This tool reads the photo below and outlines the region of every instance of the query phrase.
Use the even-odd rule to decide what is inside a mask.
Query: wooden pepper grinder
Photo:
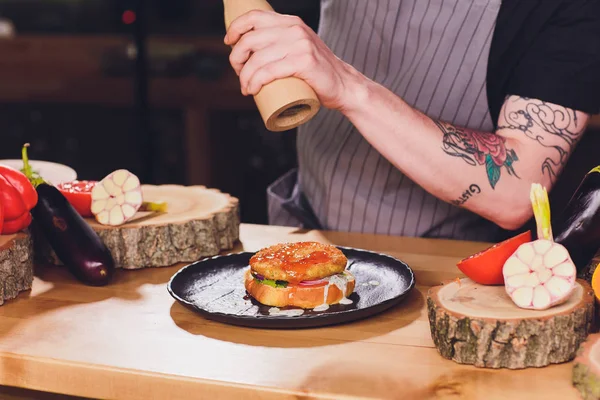
[[[292,129],[310,120],[318,111],[320,107],[320,103],[316,94],[311,87],[302,80],[295,77],[289,77],[274,81],[262,87],[259,93],[253,97],[267,129],[271,131],[284,131]],[[274,11],[266,0],[223,0],[224,8],[225,25],[228,30],[232,21],[243,14],[254,9]]]

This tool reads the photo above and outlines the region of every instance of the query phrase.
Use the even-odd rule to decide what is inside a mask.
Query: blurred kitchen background
[[[252,100],[241,95],[237,78],[228,64],[229,49],[222,42],[224,34],[222,0],[0,0],[0,158],[19,158],[22,143],[31,142],[30,158],[64,163],[76,169],[80,179],[98,179],[120,167],[136,172],[145,183],[200,184],[218,188],[240,198],[243,222],[267,223],[265,192],[267,185],[296,164],[295,132],[274,133],[266,130]],[[313,29],[318,28],[319,0],[272,0],[271,4],[279,12],[300,15]],[[576,157],[569,167],[576,178],[563,180],[569,194],[589,165],[585,157]],[[596,120],[593,134],[587,135],[589,140],[599,143],[600,123]],[[580,146],[578,152],[592,152],[594,147]]]
[[[295,165],[295,132],[273,133],[266,130],[252,100],[241,95],[237,78],[228,63],[229,50],[222,42],[224,32],[222,0],[0,0],[0,158],[19,158],[21,144],[31,142],[30,157],[67,164],[77,171],[80,179],[99,179],[116,168],[126,168],[138,174],[145,183],[201,184],[218,188],[240,198],[244,222],[267,223],[265,187],[277,177]],[[318,22],[319,0],[273,0],[272,5],[278,11],[300,15],[315,29]],[[139,61],[135,50],[145,48]]]

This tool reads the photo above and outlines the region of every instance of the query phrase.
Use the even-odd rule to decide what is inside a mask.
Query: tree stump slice
[[[111,251],[117,268],[130,269],[137,269],[149,267],[164,267],[183,262],[193,262],[205,257],[215,256],[224,250],[232,249],[239,238],[240,215],[238,199],[214,189],[209,189],[203,186],[162,185],[158,186],[142,185],[144,201],[158,202],[163,201],[168,203],[167,213],[138,212],[133,219],[120,226],[115,227],[102,225],[92,219],[86,219]],[[40,256],[40,261],[58,265],[62,264],[43,237],[37,231],[35,235],[36,249]]]
[[[4,304],[5,301],[16,298],[20,292],[31,289],[33,281],[33,243],[31,237],[28,233],[20,233],[11,235],[0,235],[0,305]]]
[[[573,384],[580,393],[584,400],[593,400],[600,399],[600,334],[591,334],[581,346],[574,363],[572,376]]]
[[[466,278],[430,288],[427,300],[428,313],[432,338],[436,347],[442,356],[461,364],[470,364],[478,367],[518,369],[543,366],[570,361],[574,358],[580,345],[586,338],[591,329],[594,315],[594,295],[591,287],[585,280],[578,280],[575,289],[567,302],[543,311],[522,309],[516,306],[507,294],[504,286],[483,286]]]

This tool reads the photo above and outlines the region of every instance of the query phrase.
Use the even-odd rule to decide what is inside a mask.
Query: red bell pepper
[[[477,283],[484,285],[504,285],[503,267],[508,258],[518,249],[521,244],[533,241],[531,231],[527,231],[496,244],[478,253],[460,261],[457,266],[466,276]]]
[[[30,210],[37,204],[38,198],[37,192],[26,176],[21,172],[11,167],[0,165],[0,234],[12,234],[25,229],[29,226],[32,220]]]

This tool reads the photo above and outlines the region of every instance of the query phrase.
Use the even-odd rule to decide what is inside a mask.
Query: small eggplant
[[[588,271],[590,262],[600,247],[600,165],[588,172],[585,176],[564,210],[553,223],[555,234],[555,241],[563,245],[568,251],[578,271],[578,277],[591,278],[592,271]]]
[[[55,187],[45,182],[40,177],[35,177],[28,162],[25,145],[23,149],[24,171],[36,189],[38,196],[38,203],[31,211],[35,225],[39,228],[60,260],[76,278],[86,284],[94,286],[103,286],[110,282],[114,274],[115,267],[113,258],[109,250],[89,224],[85,221],[59,190]]]

